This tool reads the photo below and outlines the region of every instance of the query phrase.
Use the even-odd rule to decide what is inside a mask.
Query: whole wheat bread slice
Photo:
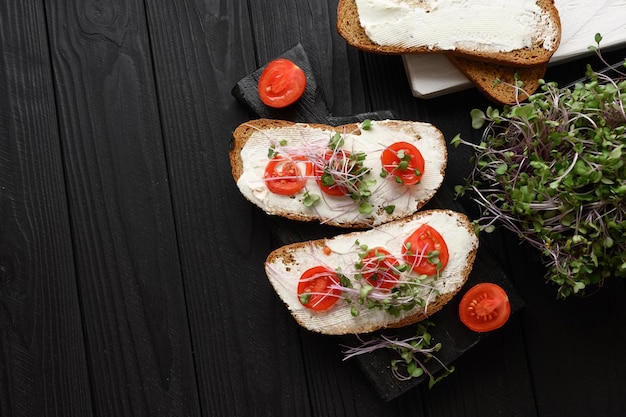
[[[340,0],[338,5],[336,29],[341,36],[351,45],[358,49],[368,52],[386,54],[404,54],[450,52],[462,57],[494,63],[518,66],[529,66],[547,63],[559,45],[561,36],[561,25],[559,16],[553,0],[537,0],[537,5],[546,12],[554,29],[549,39],[539,39],[534,40],[532,47],[504,52],[492,52],[479,49],[468,49],[460,46],[453,50],[444,50],[427,46],[418,46],[406,47],[395,45],[382,45],[374,42],[369,38],[361,24],[357,7],[355,0]],[[552,45],[548,49],[544,48],[543,43]],[[420,0],[418,4],[430,2],[428,0]]]
[[[267,258],[265,268],[269,281],[296,321],[302,326],[312,331],[331,335],[366,333],[385,328],[397,328],[424,320],[443,308],[464,285],[472,269],[478,246],[478,239],[468,218],[463,214],[449,210],[426,210],[402,220],[391,222],[370,230],[339,235],[332,238],[291,244],[274,250]],[[422,295],[425,301],[423,306],[418,305],[395,316],[384,310],[367,306],[354,301],[350,302],[340,299],[327,311],[315,311],[305,307],[300,301],[297,290],[299,280],[303,272],[312,267],[320,265],[339,271],[350,281],[354,291],[358,291],[362,282],[354,265],[360,260],[359,253],[364,245],[370,248],[382,246],[402,263],[401,249],[405,239],[422,224],[429,224],[441,234],[447,245],[450,256],[448,263],[438,276],[425,281]],[[407,280],[407,273],[403,272],[399,282]],[[352,310],[353,306],[359,314],[355,317]],[[351,297],[345,291],[342,296]]]
[[[474,85],[481,92],[494,103],[502,105],[511,105],[525,100],[537,90],[539,86],[539,80],[544,77],[547,67],[547,63],[525,67],[515,67],[484,62],[448,54],[448,58],[452,64],[460,70]],[[519,80],[522,84],[520,86],[516,85]]]

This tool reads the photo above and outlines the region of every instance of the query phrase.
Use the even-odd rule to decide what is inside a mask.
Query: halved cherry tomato
[[[349,189],[336,182],[343,180],[345,181],[355,165],[350,159],[350,153],[343,150],[327,151],[315,165],[315,172],[316,180],[321,189],[325,194],[333,196],[342,196],[350,193]]]
[[[341,296],[341,290],[338,288],[332,288],[333,285],[338,285],[339,281],[336,272],[323,266],[316,266],[305,271],[301,276],[298,285],[298,295],[301,303],[307,308],[317,311],[321,311],[326,310],[336,303]]]
[[[445,268],[449,259],[449,252],[444,239],[436,230],[427,224],[423,224],[406,239],[402,247],[402,253],[404,258],[411,267],[416,273],[428,275],[434,275]]]
[[[459,315],[462,322],[470,329],[477,332],[488,332],[499,328],[504,325],[510,315],[511,309],[508,297],[505,291],[499,285],[492,283],[480,283],[471,288],[465,293],[460,302],[459,309]]]
[[[311,163],[303,156],[285,157],[280,155],[271,159],[265,168],[264,179],[268,189],[274,193],[284,195],[293,195],[300,191],[305,185],[308,177],[312,175],[313,168]]]
[[[276,108],[282,108],[290,105],[297,101],[304,93],[306,86],[306,77],[302,69],[290,60],[286,59],[277,59],[267,64],[259,79],[257,88],[259,96],[262,102],[267,105]]]
[[[381,161],[384,169],[396,178],[397,181],[408,185],[412,185],[420,182],[423,176],[425,164],[424,158],[418,149],[412,144],[405,142],[397,142],[384,149],[381,155]]]
[[[382,289],[390,289],[395,285],[399,278],[399,273],[396,268],[399,266],[397,259],[389,252],[385,248],[374,248],[368,251],[363,260],[363,265],[361,269],[363,278],[374,287]]]

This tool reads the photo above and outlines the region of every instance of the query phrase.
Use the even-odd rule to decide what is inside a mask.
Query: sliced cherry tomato
[[[372,286],[381,289],[389,289],[396,285],[399,278],[399,273],[397,270],[399,263],[395,257],[384,248],[374,248],[369,250],[363,260],[363,265],[361,269],[363,278]]]
[[[472,287],[465,293],[460,302],[459,309],[460,320],[470,329],[477,332],[488,332],[499,328],[504,325],[510,315],[511,309],[508,297],[505,291],[499,285],[492,283],[481,283]]]
[[[299,156],[291,157],[276,156],[270,160],[265,169],[264,179],[268,189],[274,193],[284,195],[291,195],[295,194],[304,188],[308,177],[312,175],[313,168],[311,163],[304,157]]]
[[[259,79],[257,88],[259,96],[262,102],[267,105],[276,108],[282,108],[290,105],[297,101],[304,93],[306,86],[306,77],[302,69],[290,60],[286,59],[277,59],[267,64]]]
[[[336,181],[345,181],[355,165],[350,159],[350,153],[343,150],[338,150],[334,152],[328,151],[323,155],[315,166],[315,172],[316,180],[321,189],[325,194],[333,196],[342,196],[350,193],[350,190]]]
[[[381,161],[384,169],[396,179],[396,181],[409,185],[416,184],[420,182],[424,172],[425,162],[423,157],[419,150],[412,144],[405,142],[397,142],[384,149],[381,155]]]
[[[321,266],[316,266],[305,271],[300,278],[297,291],[301,303],[307,308],[317,311],[322,311],[328,309],[337,302],[341,295],[341,290],[338,288],[332,288],[333,285],[338,285],[339,281],[336,272],[328,268]]]
[[[423,224],[406,239],[402,247],[402,253],[404,258],[411,267],[416,273],[428,275],[434,275],[445,268],[449,259],[449,252],[444,239],[436,230],[427,224]]]

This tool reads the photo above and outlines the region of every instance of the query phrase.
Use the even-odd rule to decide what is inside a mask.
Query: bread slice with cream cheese
[[[472,269],[478,246],[478,239],[469,220],[464,214],[449,210],[424,210],[404,219],[388,223],[369,230],[343,234],[330,238],[290,244],[277,249],[270,253],[265,264],[265,271],[271,284],[297,322],[311,331],[333,335],[367,333],[385,328],[396,328],[412,324],[427,318],[444,307],[466,282]],[[438,274],[429,277],[419,276],[414,272],[403,271],[396,285],[419,285],[418,297],[424,302],[396,315],[376,307],[370,308],[367,301],[360,304],[355,298],[365,284],[356,265],[363,259],[362,253],[373,248],[385,248],[399,263],[403,264],[402,249],[406,238],[425,223],[439,232],[447,245],[449,256],[447,264]],[[304,271],[317,266],[323,266],[342,274],[352,288],[343,290],[336,303],[324,311],[316,311],[304,306],[298,295],[298,283]],[[374,299],[381,294],[370,294]]]
[[[406,54],[444,52],[488,62],[518,66],[527,66],[547,63],[560,44],[561,26],[559,15],[553,0],[520,0],[515,2],[500,0],[465,1],[451,0],[436,1],[432,0],[339,0],[336,26],[339,34],[351,45],[363,51],[387,54]]]
[[[318,124],[309,124],[269,119],[258,119],[246,122],[237,127],[233,133],[233,144],[230,154],[232,173],[239,189],[246,198],[269,214],[302,221],[315,221],[334,226],[356,228],[372,227],[397,219],[412,215],[434,196],[443,181],[447,159],[446,143],[441,131],[429,123],[394,120],[372,121],[366,128],[362,122],[336,127]],[[270,191],[264,178],[266,168],[274,155],[303,155],[312,160],[329,148],[330,141],[336,134],[340,135],[343,144],[340,148],[353,155],[364,154],[363,167],[369,171],[363,178],[362,183],[368,182],[367,191],[372,194],[361,200],[353,195],[330,196],[323,192],[314,175],[307,179],[305,187],[294,195],[281,195]],[[381,153],[394,142],[407,142],[415,146],[426,160],[420,183],[411,185],[400,183],[391,176],[382,177]],[[363,200],[371,205],[371,210],[361,210]],[[318,199],[312,204],[312,198]]]

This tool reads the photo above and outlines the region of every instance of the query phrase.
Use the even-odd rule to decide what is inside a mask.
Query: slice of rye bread
[[[502,105],[512,105],[525,100],[537,90],[539,86],[539,80],[543,78],[547,69],[547,63],[526,67],[515,67],[490,63],[464,58],[451,54],[447,54],[448,59],[457,68],[474,84],[477,89],[493,102]],[[521,81],[523,85],[516,87],[517,81]]]
[[[458,47],[452,51],[445,51],[438,48],[432,48],[428,46],[421,46],[407,47],[391,45],[381,45],[374,42],[369,38],[360,22],[358,10],[355,0],[340,0],[338,6],[336,27],[337,31],[351,46],[364,51],[383,54],[405,54],[451,52],[462,57],[489,62],[518,66],[529,66],[547,63],[558,47],[561,37],[561,25],[559,15],[553,0],[537,0],[537,5],[548,13],[549,19],[555,29],[551,37],[552,48],[548,49],[543,47],[545,39],[536,39],[532,47],[505,52],[494,52],[475,49],[466,49]]]
[[[444,209],[435,209],[419,212],[408,218],[388,223],[370,230],[339,235],[332,238],[290,244],[277,249],[270,253],[265,264],[265,271],[271,284],[294,318],[302,327],[315,332],[333,335],[367,333],[386,328],[398,328],[424,320],[443,308],[465,284],[472,269],[479,243],[470,221],[464,214]],[[358,292],[362,281],[355,266],[362,259],[358,256],[365,244],[367,248],[384,247],[399,263],[404,263],[401,252],[405,239],[423,224],[429,224],[441,234],[447,246],[450,256],[447,264],[438,277],[428,279],[423,287],[424,307],[419,304],[395,316],[383,310],[358,303],[353,298],[351,303],[341,298],[327,311],[314,311],[306,307],[300,302],[298,294],[298,282],[303,272],[315,266],[322,265],[334,270],[340,270],[343,276],[351,281],[354,291]],[[408,280],[406,271],[401,273],[400,283]],[[356,317],[352,313],[352,307],[358,310]]]
[[[349,228],[368,228],[411,215],[431,199],[442,184],[447,163],[447,153],[446,142],[442,132],[430,123],[398,120],[372,120],[369,129],[360,129],[360,122],[335,127],[321,124],[293,123],[289,121],[269,119],[258,119],[243,123],[234,130],[231,150],[229,154],[233,177],[241,193],[251,202],[269,214],[300,221],[318,221],[328,225]],[[363,165],[371,170],[366,179],[377,182],[369,188],[371,193],[368,199],[372,206],[371,213],[360,213],[358,203],[348,195],[329,197],[322,192],[314,178],[307,179],[306,188],[291,197],[269,192],[263,178],[265,168],[270,160],[268,152],[273,143],[278,146],[274,148],[279,154],[296,152],[300,143],[310,149],[316,143],[323,146],[319,151],[319,156],[328,150],[328,142],[334,132],[344,133],[345,149],[352,153],[368,150]],[[380,176],[382,169],[380,154],[385,147],[397,141],[409,142],[418,148],[425,160],[425,167],[420,182],[414,185],[398,184],[390,174],[386,179]],[[304,203],[307,193],[321,196],[316,205],[310,206]],[[308,154],[307,158],[320,159],[314,155]],[[286,149],[277,144],[284,141]]]

